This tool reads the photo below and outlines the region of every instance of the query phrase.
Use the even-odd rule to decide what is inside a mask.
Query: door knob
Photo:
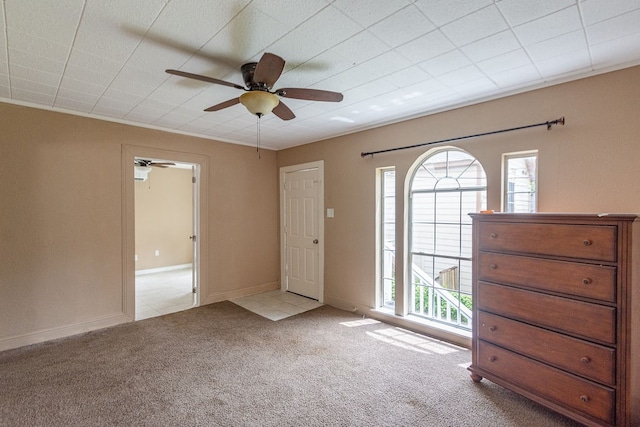
[[[319,240],[318,239],[314,239],[313,242],[314,244],[318,244],[319,242]]]

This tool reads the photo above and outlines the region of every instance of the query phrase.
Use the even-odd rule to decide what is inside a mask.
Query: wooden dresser
[[[640,291],[632,281],[636,254],[632,254],[632,241],[638,238],[640,223],[634,227],[636,215],[544,214],[473,214],[473,356],[470,370],[473,381],[478,382],[485,378],[523,395],[541,404],[589,426],[640,426]],[[636,242],[636,252],[640,252],[640,242]]]

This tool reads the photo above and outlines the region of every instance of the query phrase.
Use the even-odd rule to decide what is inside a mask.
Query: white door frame
[[[134,161],[136,157],[163,159],[171,160],[176,162],[196,164],[199,170],[198,183],[199,192],[196,196],[196,213],[198,220],[194,226],[197,231],[196,236],[197,256],[194,260],[193,268],[197,271],[198,287],[196,306],[206,299],[208,271],[208,263],[201,260],[208,260],[208,186],[209,164],[208,156],[182,152],[131,145],[123,145],[121,158],[122,184],[122,243],[123,265],[122,311],[130,321],[135,320],[135,210]]]
[[[317,211],[318,219],[318,230],[319,240],[318,249],[319,253],[318,268],[318,287],[319,285],[318,300],[320,303],[324,303],[324,204],[324,160],[283,167],[280,168],[280,180],[279,184],[280,192],[280,223],[281,245],[281,291],[287,291],[286,274],[287,268],[285,223],[286,225],[285,210],[285,178],[287,173],[300,171],[317,168],[319,178]]]

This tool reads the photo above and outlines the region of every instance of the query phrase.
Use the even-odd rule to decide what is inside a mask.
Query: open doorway
[[[195,238],[189,239],[189,232],[185,238],[193,244],[192,281],[196,288],[194,306],[208,303],[207,293],[208,265],[208,202],[209,157],[205,155],[155,148],[130,145],[122,145],[122,235],[123,253],[122,312],[132,321],[136,319],[136,252],[135,231],[136,227],[135,212],[135,188],[136,184],[134,167],[136,160],[140,158],[153,160],[166,159],[170,162],[191,165],[196,181],[193,185],[193,221],[194,230],[191,235]],[[148,172],[153,179],[153,172]],[[155,248],[153,253],[155,257]]]
[[[196,187],[197,165],[164,159],[155,159],[136,157],[134,162],[135,204],[135,321],[188,309],[198,304],[197,269],[193,267],[197,252],[196,237],[196,221],[197,191]]]

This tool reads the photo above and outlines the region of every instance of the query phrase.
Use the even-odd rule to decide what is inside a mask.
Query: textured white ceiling
[[[287,66],[275,87],[305,87],[344,92],[341,104],[285,99],[285,103],[298,117],[286,122],[271,114],[261,118],[261,140],[264,147],[281,149],[577,78],[640,64],[640,0],[155,0],[3,0],[0,9],[0,100],[79,114],[243,144],[256,144],[256,119],[241,104],[210,114],[203,109],[243,93],[230,87],[200,82],[166,74],[163,70],[171,68],[243,84],[239,69],[244,62],[257,61],[265,51],[287,59]]]

